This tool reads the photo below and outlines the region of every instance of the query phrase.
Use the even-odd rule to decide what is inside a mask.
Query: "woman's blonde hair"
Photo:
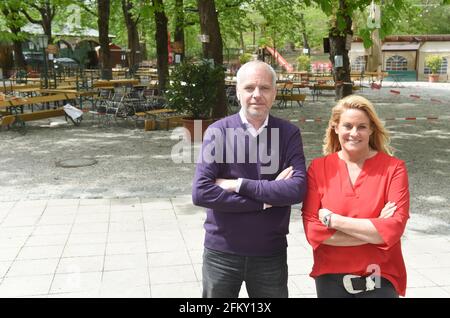
[[[389,145],[390,141],[389,132],[384,127],[376,112],[374,107],[370,101],[363,97],[358,95],[351,95],[342,99],[333,107],[332,112],[324,138],[323,150],[324,156],[341,150],[341,147],[338,136],[334,129],[339,123],[341,115],[346,109],[357,109],[365,112],[370,121],[370,127],[373,131],[369,139],[369,145],[371,149],[383,152],[392,156],[393,150]]]

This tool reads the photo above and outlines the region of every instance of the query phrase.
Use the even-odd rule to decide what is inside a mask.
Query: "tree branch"
[[[98,16],[97,12],[92,10],[87,6],[84,4],[77,4],[81,7],[87,12],[96,17],[98,17]]]
[[[54,18],[56,13],[56,8],[53,4],[53,6],[51,6],[50,13],[50,19],[52,22]]]
[[[31,17],[25,9],[21,9],[21,11],[25,16],[31,23],[38,24],[42,25],[43,21],[41,20],[37,20]]]
[[[28,5],[33,8],[34,8],[39,11],[41,10],[41,7],[40,7],[35,4],[31,2],[26,4]]]

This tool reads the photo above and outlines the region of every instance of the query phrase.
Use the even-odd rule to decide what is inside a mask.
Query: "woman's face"
[[[347,109],[341,114],[339,124],[334,128],[339,140],[342,150],[351,153],[366,151],[369,149],[369,140],[370,136],[373,132],[369,118],[364,111],[357,109]]]

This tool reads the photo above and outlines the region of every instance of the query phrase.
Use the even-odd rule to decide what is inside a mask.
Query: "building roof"
[[[94,37],[98,38],[99,34],[98,30],[86,27],[81,28],[71,25],[64,25],[62,28],[54,27],[52,31],[52,35],[58,36],[73,37]],[[22,26],[22,31],[35,35],[44,33],[42,26],[35,24],[29,23],[23,27]],[[115,35],[107,35],[111,38],[115,38]]]
[[[431,35],[394,35],[386,36],[384,40],[386,42],[416,42],[437,41],[450,41],[450,34],[433,34]]]
[[[430,35],[392,35],[386,36],[383,40],[383,42],[431,42],[435,41],[439,42],[446,41],[450,41],[450,34],[432,34]],[[362,42],[362,38],[356,36],[352,38],[354,42]]]
[[[413,42],[402,43],[396,42],[386,42],[381,46],[382,51],[414,51],[418,50],[421,45],[421,43]]]

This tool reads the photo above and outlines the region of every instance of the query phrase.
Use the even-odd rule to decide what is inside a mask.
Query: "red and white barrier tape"
[[[446,120],[450,119],[450,116],[428,116],[424,117],[400,117],[402,118],[397,117],[385,118],[381,120],[383,121],[404,121],[425,120]],[[290,119],[291,122],[298,122],[302,123],[309,122],[326,122],[326,120],[321,119],[323,118],[317,117],[319,118],[309,119],[305,118],[295,119]]]
[[[389,92],[396,95],[400,95],[402,93],[398,90],[396,90],[390,89]],[[436,103],[443,103],[440,99],[434,98],[430,98],[430,101]],[[421,97],[420,95],[410,94],[409,97],[415,99],[421,99]]]

